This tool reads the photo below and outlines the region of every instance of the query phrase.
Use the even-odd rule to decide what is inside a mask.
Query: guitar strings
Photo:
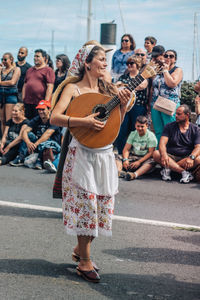
[[[140,75],[142,74],[138,74],[135,78],[131,79],[128,83],[128,86],[131,87],[131,90],[134,90],[138,85],[144,81],[144,78]],[[112,111],[119,103],[120,105],[120,99],[117,97],[119,96],[115,96],[105,105],[108,112]]]

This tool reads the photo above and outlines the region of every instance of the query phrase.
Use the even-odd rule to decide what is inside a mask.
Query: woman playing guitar
[[[89,148],[81,144],[73,137],[69,147],[63,170],[62,188],[63,202],[63,215],[64,223],[67,233],[77,236],[78,242],[72,254],[72,260],[79,262],[77,269],[77,274],[81,276],[86,280],[93,282],[99,282],[100,279],[96,265],[90,259],[90,246],[93,239],[100,233],[111,237],[112,216],[114,207],[114,196],[118,190],[118,177],[112,145],[110,144],[100,148]],[[76,75],[67,79],[68,83],[63,90],[59,100],[52,113],[51,120],[51,124],[70,128],[77,127],[81,128],[85,127],[97,132],[101,131],[104,127],[105,123],[96,118],[100,113],[94,113],[84,117],[69,117],[65,112],[71,100],[83,94],[93,93],[99,95],[99,93],[112,96],[118,94],[121,103],[120,108],[122,121],[126,110],[126,106],[131,94],[128,89],[124,89],[117,92],[114,86],[110,83],[105,82],[101,79],[104,75],[107,66],[105,52],[103,48],[93,45],[89,45],[80,49],[74,60],[70,72]]]

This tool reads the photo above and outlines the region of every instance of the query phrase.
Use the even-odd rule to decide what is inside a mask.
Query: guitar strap
[[[53,188],[53,198],[62,198],[62,175],[64,164],[68,150],[69,145],[71,141],[72,137],[69,130],[67,129],[64,136],[63,143],[62,143],[60,155],[59,162],[55,178]],[[81,93],[79,88],[76,84],[76,88],[79,95],[81,95]],[[74,100],[73,99],[74,97],[71,98],[70,102]]]
[[[79,95],[81,95],[81,93],[79,88],[76,84],[76,88]]]

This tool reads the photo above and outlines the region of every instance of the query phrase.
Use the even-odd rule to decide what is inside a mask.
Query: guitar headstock
[[[151,62],[146,66],[145,67],[141,74],[143,78],[147,79],[150,78],[154,76],[161,71],[161,66],[158,64],[154,62]]]

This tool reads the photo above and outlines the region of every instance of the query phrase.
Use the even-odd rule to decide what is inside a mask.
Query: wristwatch
[[[193,154],[189,155],[189,158],[193,160],[195,160],[195,155],[191,155]]]

